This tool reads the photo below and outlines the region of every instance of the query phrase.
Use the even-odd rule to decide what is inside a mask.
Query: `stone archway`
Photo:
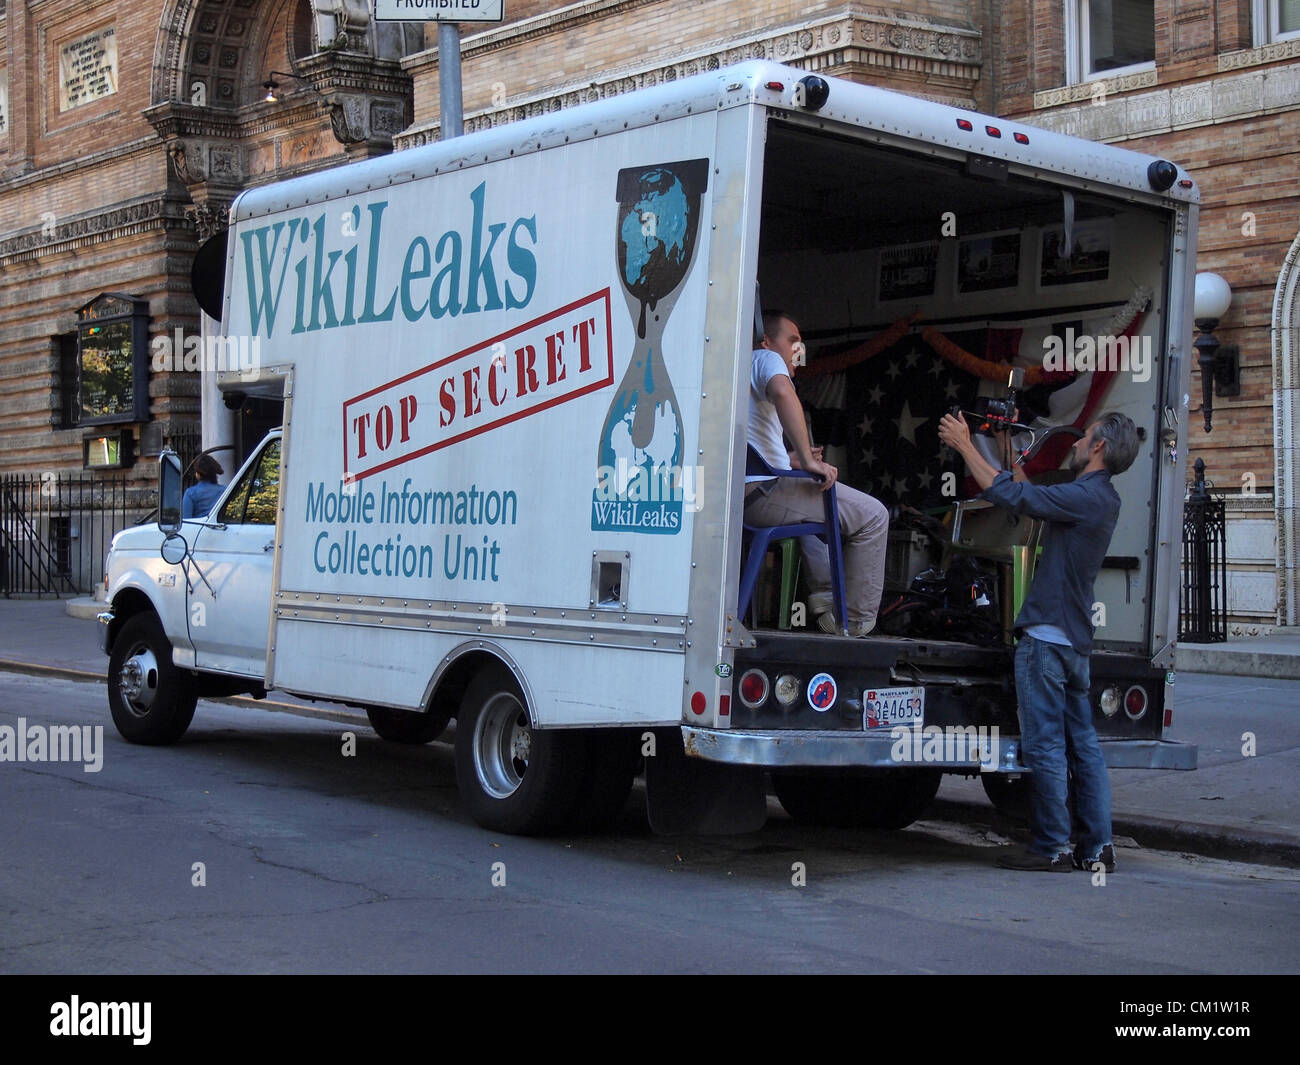
[[[1274,400],[1275,508],[1277,528],[1279,621],[1285,625],[1300,625],[1300,456],[1297,449],[1297,434],[1300,430],[1300,235],[1296,236],[1285,255],[1275,293],[1271,329],[1271,341]]]

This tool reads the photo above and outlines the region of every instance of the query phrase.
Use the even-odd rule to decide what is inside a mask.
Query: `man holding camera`
[[[945,414],[939,425],[940,440],[960,454],[988,502],[1043,521],[1042,550],[1031,589],[1014,624],[1019,639],[1014,657],[1024,765],[1032,771],[1028,777],[1030,845],[1022,851],[1001,856],[998,865],[1019,870],[1068,872],[1071,868],[1092,869],[1099,863],[1109,872],[1114,870],[1108,773],[1092,721],[1089,693],[1094,585],[1117,521],[1121,502],[1110,478],[1127,470],[1136,457],[1140,441],[1133,421],[1123,414],[1111,413],[1097,417],[1071,451],[1069,467],[1076,477],[1070,483],[1036,486],[995,468],[978,452],[964,417]],[[1073,854],[1069,849],[1068,773],[1073,773],[1079,833]]]

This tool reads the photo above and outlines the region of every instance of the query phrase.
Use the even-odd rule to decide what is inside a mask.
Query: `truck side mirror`
[[[176,565],[182,563],[188,555],[188,545],[184,538],[178,533],[172,533],[167,536],[160,548],[161,558],[170,565]]]
[[[160,531],[169,536],[179,532],[182,525],[182,469],[179,457],[174,451],[166,450],[160,455],[159,470],[159,516],[157,524]]]

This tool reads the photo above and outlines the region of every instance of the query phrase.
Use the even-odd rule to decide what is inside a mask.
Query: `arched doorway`
[[[1300,429],[1300,235],[1296,236],[1285,255],[1275,293],[1271,329],[1271,340],[1274,398],[1275,508],[1277,526],[1279,621],[1285,625],[1300,625],[1300,457],[1296,450],[1297,433]]]

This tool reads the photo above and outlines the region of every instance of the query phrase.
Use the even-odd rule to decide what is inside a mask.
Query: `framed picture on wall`
[[[959,241],[957,260],[957,292],[962,294],[1017,287],[1019,283],[1021,237],[1019,231],[982,235]]]
[[[1112,224],[1110,219],[1098,219],[1074,223],[1072,230],[1069,249],[1064,247],[1064,231],[1062,226],[1047,227],[1042,230],[1039,281],[1041,287],[1102,281],[1109,278],[1109,264],[1112,240]]]
[[[930,241],[884,249],[880,251],[878,297],[880,302],[932,296],[935,292],[939,241]]]

